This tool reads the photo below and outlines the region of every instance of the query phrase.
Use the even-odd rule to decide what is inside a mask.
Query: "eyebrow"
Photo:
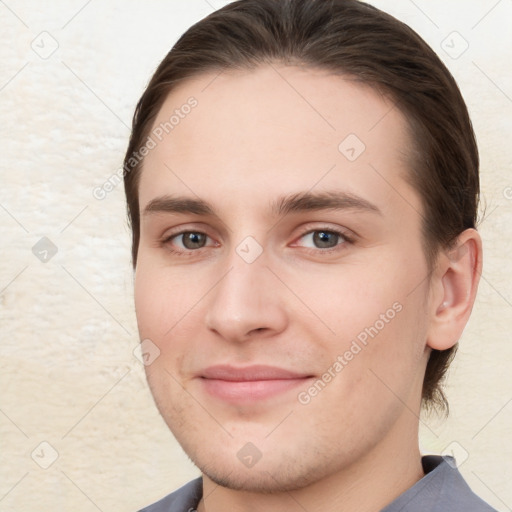
[[[278,215],[285,215],[292,212],[309,211],[328,209],[339,210],[353,210],[370,212],[382,215],[381,211],[376,205],[365,199],[357,195],[346,192],[320,192],[315,193],[310,191],[295,194],[281,198],[273,204],[272,210]]]
[[[314,192],[308,191],[282,197],[271,203],[271,212],[277,216],[283,216],[293,212],[299,212],[329,209],[336,210],[355,210],[383,215],[381,211],[377,206],[365,199],[352,193],[342,192]],[[218,217],[212,205],[206,201],[188,197],[164,195],[152,199],[145,207],[142,213],[143,216],[160,213],[193,214],[193,215]]]
[[[145,207],[142,213],[143,216],[158,213],[184,213],[207,216],[216,216],[213,208],[210,204],[203,200],[184,197],[176,197],[168,195],[153,198]]]

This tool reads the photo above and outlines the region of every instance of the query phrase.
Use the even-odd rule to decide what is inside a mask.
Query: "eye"
[[[333,248],[348,240],[343,234],[332,230],[314,230],[305,234],[298,240],[302,241],[299,245],[310,248],[323,249],[328,249]]]
[[[207,237],[204,233],[194,232],[187,232],[180,235],[183,246],[188,249],[197,249],[203,247],[206,243]]]
[[[200,249],[206,246],[209,237],[205,233],[199,232],[190,231],[186,231],[171,236],[166,239],[163,243],[171,243],[176,247],[181,250],[193,250]]]

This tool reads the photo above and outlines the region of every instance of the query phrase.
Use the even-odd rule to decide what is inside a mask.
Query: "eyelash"
[[[310,229],[304,232],[296,239],[299,240],[305,237],[306,235],[319,232],[325,232],[339,236],[341,239],[340,243],[330,248],[311,248],[303,247],[304,250],[308,252],[313,252],[316,254],[328,254],[341,249],[346,244],[354,244],[355,242],[353,237],[340,230],[326,227],[325,228]],[[172,248],[169,243],[174,239],[187,233],[193,233],[202,234],[211,239],[204,231],[189,229],[174,233],[165,237],[160,241],[161,245],[166,247],[168,251],[177,256],[184,256],[189,257],[200,253],[208,247],[204,247],[196,249],[192,249],[184,250]]]
[[[189,257],[202,252],[203,248],[204,249],[208,247],[204,247],[194,250],[190,249],[186,250],[176,249],[169,245],[172,240],[187,233],[204,234],[208,238],[212,238],[203,231],[188,229],[174,233],[165,237],[160,241],[161,245],[166,247],[168,251],[177,256],[187,256]]]
[[[325,227],[327,228],[310,229],[301,234],[296,240],[299,240],[310,234],[322,232],[337,235],[341,239],[338,244],[333,247],[327,248],[319,248],[303,247],[303,249],[309,252],[313,252],[316,254],[329,254],[329,253],[341,250],[345,244],[353,244],[354,240],[351,236],[347,235],[347,233],[337,229],[333,228]]]

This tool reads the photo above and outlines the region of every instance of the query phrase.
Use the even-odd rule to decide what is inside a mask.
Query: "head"
[[[362,457],[392,433],[395,426],[415,423],[410,413],[423,405],[447,406],[440,386],[473,303],[481,263],[479,238],[475,229],[479,188],[477,147],[466,107],[452,75],[423,40],[407,26],[371,6],[355,0],[244,0],[227,5],[190,28],[162,61],[137,106],[125,162],[125,187],[133,238],[133,264],[136,271],[136,306],[140,334],[157,345],[162,355],[146,370],[159,410],[187,452],[203,471],[209,467],[219,482],[228,483],[229,463],[212,447],[199,444],[204,429],[217,431],[212,438],[233,449],[256,446],[263,453],[261,469],[289,476],[289,488],[307,483],[314,452],[319,463],[317,475],[334,467],[317,455],[338,450],[343,465]],[[296,388],[248,404],[232,389],[217,389],[210,365],[272,365],[297,372]],[[290,440],[301,454],[284,458],[277,448]],[[290,416],[280,433],[268,434],[288,412]],[[337,428],[354,442],[349,449],[343,443]],[[320,448],[310,445],[312,435],[320,439]],[[233,487],[248,481],[242,475]]]

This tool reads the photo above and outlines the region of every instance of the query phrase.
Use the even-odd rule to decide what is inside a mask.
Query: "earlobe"
[[[482,269],[482,247],[480,235],[475,229],[466,229],[458,238],[455,247],[439,255],[437,266],[433,279],[439,280],[436,286],[438,293],[431,295],[433,311],[428,333],[427,344],[430,348],[440,350],[447,350],[456,344],[460,338],[471,313],[475,299],[479,280]]]

